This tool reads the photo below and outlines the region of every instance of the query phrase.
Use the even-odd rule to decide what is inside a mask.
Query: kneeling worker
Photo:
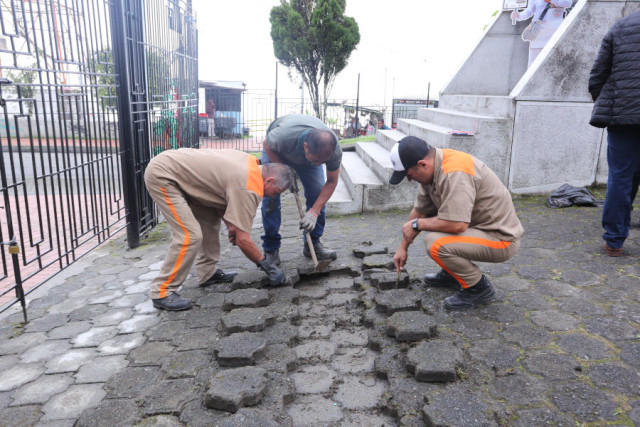
[[[226,273],[216,267],[220,257],[220,244],[219,239],[221,220],[227,225],[229,242],[239,247],[245,255],[267,274],[272,285],[285,283],[285,274],[269,259],[264,257],[251,238],[250,233],[262,196],[273,197],[288,189],[292,183],[292,174],[290,168],[281,164],[260,165],[255,157],[242,151],[182,148],[163,152],[150,161],[145,172],[145,182],[150,195],[164,216],[171,230],[171,237],[169,249],[159,274],[151,283],[151,296],[154,307],[173,311],[186,310],[192,307],[191,301],[180,296],[176,291],[186,278],[195,261],[195,272],[199,285],[203,286],[232,281],[236,273]]]
[[[394,256],[394,262],[398,272],[405,266],[408,256],[407,249],[421,231],[429,231],[425,239],[427,253],[442,268],[438,273],[425,275],[424,281],[429,286],[448,287],[458,290],[456,294],[445,299],[444,304],[447,309],[467,309],[494,298],[494,287],[474,262],[503,262],[514,256],[518,249],[523,228],[516,214],[510,194],[493,171],[481,161],[466,153],[454,150],[434,148],[419,138],[410,136],[402,139],[393,147],[390,154],[394,170],[389,182],[394,185],[400,183],[405,176],[421,184],[409,220],[402,227],[403,239]]]

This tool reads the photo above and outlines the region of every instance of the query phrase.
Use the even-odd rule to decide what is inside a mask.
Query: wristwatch
[[[416,218],[412,220],[412,229],[415,231],[420,231],[418,227],[418,218]]]

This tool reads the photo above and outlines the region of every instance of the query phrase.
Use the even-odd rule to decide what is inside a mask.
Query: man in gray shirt
[[[337,136],[318,118],[307,115],[292,114],[277,119],[268,126],[266,138],[263,145],[262,164],[270,163],[283,163],[293,168],[300,178],[305,194],[307,211],[300,223],[302,229],[309,231],[318,260],[336,259],[336,252],[324,247],[320,241],[325,225],[325,206],[337,186],[342,155]],[[263,197],[262,214],[264,230],[262,237],[265,256],[272,258],[278,266],[280,262],[279,251],[281,243],[281,236],[279,232],[281,221],[280,194],[273,197]],[[307,257],[311,257],[308,247],[303,241],[303,254]],[[322,164],[326,164],[327,176],[325,180]]]

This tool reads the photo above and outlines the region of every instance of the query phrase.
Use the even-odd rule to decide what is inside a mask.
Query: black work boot
[[[266,258],[270,259],[271,262],[278,266],[282,263],[281,262],[279,255],[279,249],[276,249],[272,251],[265,251],[264,253]]]
[[[452,296],[446,298],[444,302],[445,308],[451,310],[458,310],[472,308],[482,303],[487,302],[494,298],[495,294],[495,289],[488,279],[483,275],[480,281],[475,285],[466,289],[462,289]]]
[[[428,274],[424,275],[424,281],[427,286],[436,287],[443,287],[450,288],[456,290],[463,289],[459,283],[452,275],[442,269],[436,273]]]
[[[232,282],[234,277],[238,274],[234,271],[226,273],[221,269],[217,269],[213,276],[203,283],[199,284],[200,287],[206,287],[215,284]]]
[[[187,310],[192,308],[192,304],[190,300],[185,298],[180,297],[178,293],[174,292],[167,297],[156,299],[152,299],[153,305],[155,308],[168,310],[169,311],[178,311]]]
[[[336,251],[325,248],[321,242],[318,241],[313,243],[314,250],[318,261],[325,260],[334,260],[338,257]],[[308,245],[305,241],[303,249],[303,255],[308,258],[311,258],[311,253],[309,249]]]

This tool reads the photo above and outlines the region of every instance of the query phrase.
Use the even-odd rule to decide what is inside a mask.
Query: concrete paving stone
[[[205,407],[200,399],[195,399],[185,404],[185,405],[180,414],[180,422],[184,425],[191,427],[202,427],[219,426],[222,421],[230,416],[229,412],[217,410],[209,409]]]
[[[421,343],[407,352],[406,361],[406,366],[408,371],[415,375],[416,380],[424,382],[451,382],[456,381],[457,375],[456,371],[458,367],[462,365],[463,356],[462,350],[454,346],[449,342],[438,340]]]
[[[136,276],[135,280],[127,280],[122,282],[118,281],[115,283],[119,286],[124,286],[123,290],[126,295],[133,294],[145,294],[145,295],[149,292],[151,281],[139,281]]]
[[[324,287],[321,283],[312,283],[298,286],[297,289],[299,292],[299,298],[304,300],[309,299],[318,299],[325,298],[329,293],[329,289]]]
[[[87,284],[73,291],[69,292],[66,296],[68,298],[92,298],[101,293],[103,290],[101,286],[96,284]],[[62,302],[65,298],[58,302]]]
[[[358,293],[344,292],[335,292],[330,294],[320,302],[324,305],[330,307],[340,307],[354,303],[358,297]]]
[[[317,394],[329,392],[333,383],[337,376],[336,372],[324,366],[308,366],[299,371],[301,372],[292,373],[291,376],[295,384],[296,392],[299,394]]]
[[[325,339],[329,337],[335,328],[335,322],[331,320],[327,319],[305,318],[299,321],[296,335],[299,340],[308,339]]]
[[[555,310],[545,310],[541,311],[533,311],[530,317],[532,322],[537,325],[545,328],[551,331],[567,331],[577,329],[579,322],[575,317]]]
[[[42,414],[39,405],[30,405],[26,406],[14,407],[3,410],[2,415],[2,427],[16,427],[33,426],[37,424]]]
[[[375,244],[361,244],[353,248],[353,255],[357,258],[364,258],[373,255],[388,254],[389,251],[387,246]]]
[[[381,328],[375,328],[369,330],[369,349],[378,352],[382,351],[382,349],[389,346],[393,346],[397,345],[397,341],[393,338],[388,336],[385,329]]]
[[[4,373],[3,372],[13,368],[20,363],[20,355],[18,354],[14,354],[16,355],[12,355],[0,356],[0,374]]]
[[[547,346],[552,341],[553,337],[549,332],[539,327],[528,321],[524,321],[519,323],[504,325],[503,330],[500,334],[507,342],[516,344],[524,349],[539,348]]]
[[[403,272],[399,280],[396,272],[391,272],[386,271],[373,273],[369,276],[369,281],[372,286],[377,288],[381,290],[386,290],[398,288],[406,288],[409,284],[409,275]]]
[[[287,408],[287,414],[292,418],[294,427],[308,427],[324,425],[333,425],[340,422],[343,418],[343,413],[341,408],[334,402],[321,396],[310,396],[297,400]]]
[[[597,360],[606,359],[612,357],[612,352],[609,346],[604,342],[598,339],[579,333],[570,333],[565,335],[561,335],[556,338],[556,344],[565,352],[572,354],[582,360]]]
[[[634,327],[633,322],[623,319],[616,319],[606,316],[598,316],[594,317],[589,317],[584,319],[584,326],[587,331],[593,334],[599,335],[610,341],[630,341],[638,339],[638,332],[636,327]]]
[[[91,279],[90,283],[93,285],[103,285],[110,282],[117,280],[117,276],[113,274],[101,274],[100,275],[101,271],[96,271],[96,273],[97,273],[95,277]]]
[[[170,341],[187,329],[186,321],[182,320],[177,321],[163,321],[158,325],[149,329],[145,334],[150,341]]]
[[[267,378],[268,382],[267,389],[267,393],[255,407],[257,409],[272,411],[277,411],[280,413],[284,413],[286,406],[292,403],[296,397],[296,388],[293,379],[289,378],[287,373],[267,371]]]
[[[146,340],[146,339],[142,333],[132,333],[130,334],[118,335],[110,340],[106,340],[98,346],[98,350],[102,356],[103,355],[127,354],[133,349],[140,347]]]
[[[513,277],[515,276],[509,276],[505,277],[491,277],[491,281],[494,286],[498,289],[504,290],[506,292],[517,292],[526,290],[532,288],[532,284],[529,280]]]
[[[169,415],[152,415],[154,416],[149,416],[143,419],[140,423],[136,424],[138,426],[142,426],[173,427],[184,427],[177,416]]]
[[[567,297],[579,295],[582,293],[582,289],[573,286],[567,283],[561,281],[553,280],[544,280],[542,281],[536,281],[534,285],[535,289],[540,292],[547,295],[554,297]]]
[[[267,372],[263,369],[255,367],[243,367],[220,371],[210,379],[209,384],[203,398],[204,405],[209,408],[223,410],[236,413],[239,409],[243,407],[256,405],[266,394],[267,384]]]
[[[420,309],[421,297],[417,292],[407,289],[391,289],[393,290],[381,291],[376,295],[375,300],[378,310],[389,315],[393,314],[400,311],[414,311]]]
[[[162,371],[157,367],[131,367],[114,375],[106,382],[104,388],[109,399],[114,398],[136,399],[143,400],[145,396],[151,392],[155,384],[162,379]]]
[[[586,287],[598,285],[600,282],[600,275],[592,273],[587,271],[574,269],[566,269],[561,272],[561,281],[580,287]]]
[[[354,289],[354,278],[350,277],[346,277],[339,275],[334,277],[332,276],[327,277],[322,283],[323,286],[329,289],[338,290],[345,290]]]
[[[442,391],[429,393],[427,397],[427,404],[422,407],[422,411],[425,424],[437,426],[446,425],[471,426],[495,425],[495,420],[491,417],[493,416],[482,394],[472,390],[452,389],[442,389]]]
[[[363,323],[365,327],[369,328],[373,328],[378,326],[385,327],[387,320],[387,316],[380,312],[374,307],[371,307],[364,312],[363,319]]]
[[[555,353],[549,350],[529,352],[523,357],[522,364],[527,371],[546,379],[554,381],[557,380],[567,380],[574,379],[580,373],[582,369],[579,363],[571,356],[564,354]]]
[[[158,309],[154,308],[150,298],[148,298],[148,299],[134,306],[134,311],[138,314],[147,314],[158,313]]]
[[[97,347],[103,342],[114,337],[118,334],[118,329],[114,326],[110,326],[106,327],[93,327],[86,331],[72,338],[71,342],[75,348]]]
[[[20,335],[2,342],[2,346],[0,346],[0,355],[20,354],[30,348],[40,344],[46,340],[47,335],[43,332],[34,332],[32,333],[23,333]]]
[[[159,316],[151,314],[147,315],[137,315],[127,320],[122,321],[117,327],[120,334],[127,334],[139,332],[141,333],[146,331],[151,327],[156,325],[160,323],[161,319]]]
[[[77,384],[86,383],[102,383],[107,381],[110,377],[126,368],[129,364],[124,355],[115,355],[109,356],[97,357],[93,360],[81,366],[75,376],[75,381]]]
[[[70,322],[87,321],[91,321],[95,318],[105,313],[110,310],[107,304],[95,304],[84,306],[73,311],[67,315]]]
[[[88,331],[92,328],[91,322],[87,320],[81,321],[72,321],[63,326],[57,327],[49,331],[46,335],[51,339],[71,339],[79,335]]]
[[[529,310],[542,311],[554,309],[553,299],[534,290],[528,290],[524,291],[514,292],[508,296],[508,301],[512,304]]]
[[[214,346],[214,354],[220,366],[229,367],[237,367],[251,365],[255,364],[257,358],[263,355],[267,345],[267,340],[254,333],[244,332],[230,335],[219,340]]]
[[[165,357],[162,362],[161,368],[165,374],[165,378],[170,379],[174,379],[195,377],[198,371],[201,367],[209,365],[212,359],[212,356],[209,351],[203,350],[192,350],[188,351],[183,351],[175,352]]]
[[[216,426],[221,427],[293,427],[292,418],[274,412],[251,408],[241,408],[237,413],[220,421]]]
[[[10,368],[2,373],[0,377],[0,392],[5,391],[10,391],[18,388],[38,378],[44,370],[40,363],[33,363],[31,364],[20,364]]]
[[[463,318],[456,319],[455,323],[447,325],[451,330],[472,339],[489,339],[495,337],[503,326],[496,322],[488,321],[483,319],[470,317],[465,317]]]
[[[12,395],[13,400],[10,406],[20,406],[32,404],[45,404],[50,398],[63,392],[71,386],[74,382],[70,374],[60,374],[58,375],[42,375],[31,382],[17,389]]]
[[[516,410],[513,415],[515,419],[511,421],[513,426],[519,427],[542,426],[575,427],[575,421],[569,416],[561,413],[554,409],[546,407],[540,408]]]
[[[117,282],[122,282],[130,280],[137,280],[141,276],[149,272],[149,268],[128,266],[127,270],[122,271],[117,274]]]
[[[388,427],[396,426],[397,424],[393,418],[386,415],[379,414],[377,410],[367,410],[365,411],[359,411],[346,414],[344,419],[340,422],[341,427],[358,427],[365,426]]]
[[[68,319],[68,314],[47,314],[42,317],[38,318],[33,318],[25,325],[24,330],[29,333],[40,332],[47,332],[56,327],[61,326],[67,323]]]
[[[520,265],[515,268],[516,273],[522,278],[525,279],[537,281],[544,280],[553,279],[556,275],[551,269],[535,265]]]
[[[254,287],[262,287],[268,283],[268,278],[266,274],[262,270],[256,269],[246,272],[242,272],[235,276],[233,281],[231,285],[232,290],[249,288]]]
[[[330,341],[322,340],[313,340],[311,341],[307,341],[295,347],[294,350],[298,359],[301,359],[301,363],[313,363],[329,361],[336,351],[336,345]]]
[[[387,335],[392,336],[398,341],[418,341],[422,339],[433,337],[437,332],[437,325],[434,318],[419,311],[401,311],[393,314],[387,321],[386,331]]]
[[[388,254],[384,254],[380,255],[371,255],[367,256],[362,259],[362,270],[369,269],[378,268],[390,270],[395,269],[392,256]]]
[[[188,402],[200,396],[199,387],[194,383],[193,378],[184,378],[182,379],[162,380],[154,382],[151,387],[145,390],[146,393],[144,397],[143,412],[147,415],[165,414],[179,412],[184,406]]]
[[[379,407],[381,399],[387,388],[383,381],[377,379],[372,375],[367,376],[348,376],[344,378],[342,384],[339,385],[333,398],[345,408],[352,410],[356,410],[371,409]]]
[[[368,346],[368,333],[365,329],[359,328],[349,328],[333,332],[331,335],[330,341],[334,343],[339,347],[364,347]]]
[[[640,425],[640,401],[636,400],[636,401],[632,402],[631,406],[632,408],[631,410],[627,412],[627,415],[633,424],[635,426]]]
[[[42,421],[76,418],[85,410],[97,406],[102,400],[106,393],[103,389],[102,384],[84,384],[80,385],[72,385],[67,390],[60,394],[55,396],[42,407],[43,414]]]
[[[349,374],[374,373],[375,369],[375,354],[366,348],[350,348],[343,351],[343,353],[334,356],[331,362],[331,367],[342,374]]]
[[[287,344],[270,344],[266,347],[264,356],[255,363],[260,367],[269,371],[273,371],[279,373],[287,373],[296,369],[298,362],[296,354]]]
[[[569,297],[561,297],[554,299],[556,300],[557,308],[562,312],[566,314],[576,315],[580,317],[591,316],[602,316],[607,314],[607,309],[603,306],[595,303],[581,296],[573,296]]]
[[[389,386],[385,396],[386,398],[383,407],[383,412],[392,415],[399,420],[409,415],[419,415],[419,423],[416,425],[425,425],[422,421],[422,416],[419,410],[427,401],[426,397],[428,394],[442,389],[442,384],[436,383],[417,382],[415,378],[406,376],[395,376],[388,379]],[[397,423],[403,425],[402,423]]]
[[[70,372],[75,372],[83,365],[94,359],[98,355],[96,350],[92,348],[74,348],[50,360],[46,364],[46,374],[52,374]]]
[[[87,304],[91,305],[92,304],[109,304],[113,301],[123,296],[125,293],[121,290],[117,290],[113,289],[111,290],[101,290],[92,294],[87,300]]]
[[[113,326],[117,325],[133,316],[134,312],[131,308],[124,308],[120,309],[110,309],[106,312],[102,314],[95,316],[92,320],[93,326]]]
[[[148,342],[130,352],[128,357],[133,366],[160,366],[160,364],[163,359],[177,350],[175,346],[170,343],[161,341],[151,341],[153,342]]]
[[[201,297],[197,301],[197,305],[203,308],[222,308],[224,304],[225,297],[226,293],[213,292]]]
[[[395,346],[384,347],[375,357],[374,364],[374,370],[378,378],[386,380],[390,380],[390,378],[400,378],[407,375],[405,365],[405,356],[406,352]]]
[[[279,302],[275,303],[273,302],[267,307],[262,307],[261,309],[265,310],[269,313],[270,317],[274,317],[276,322],[291,321],[296,322],[300,317],[300,311],[298,306],[294,304],[283,302]]]
[[[278,322],[273,325],[268,327],[259,334],[266,339],[268,344],[279,344],[283,343],[289,345],[291,345],[297,335],[297,326],[292,325],[288,322]]]
[[[300,291],[292,286],[286,286],[284,287],[268,288],[269,300],[274,303],[290,303],[294,304],[298,302]]]
[[[617,405],[611,396],[605,392],[591,387],[581,382],[575,382],[569,383],[566,382],[553,388],[550,393],[551,401],[559,410],[575,417],[576,421],[584,423],[589,422],[594,422],[599,420],[606,421],[614,421],[617,417],[616,413]]]
[[[612,390],[618,391],[628,397],[632,396],[636,397],[640,396],[640,373],[635,369],[629,368],[617,363],[599,363],[590,365],[586,373],[589,378],[593,381],[594,385]]]
[[[524,406],[542,404],[545,400],[545,395],[548,388],[543,381],[531,375],[525,374],[518,370],[508,370],[502,375],[497,374],[489,387],[490,394],[494,397],[506,403],[510,406]]]
[[[117,426],[134,425],[138,419],[139,415],[139,408],[133,400],[127,399],[106,399],[97,407],[86,410],[81,414],[75,426],[80,427],[110,427]]]
[[[111,301],[108,305],[112,308],[120,308],[133,307],[140,303],[146,301],[149,297],[143,294],[132,294],[130,295],[125,295]]]
[[[464,311],[452,314],[460,317],[473,316],[480,316],[503,324],[512,323],[519,321],[526,317],[527,312],[528,311],[521,307],[512,306],[504,302],[499,302],[497,301],[490,304],[478,307],[475,312],[469,311]]]
[[[471,358],[480,364],[493,369],[508,369],[518,367],[518,360],[521,355],[519,351],[511,346],[507,346],[499,340],[495,339],[483,340],[475,342],[472,347],[468,349]]]
[[[24,363],[28,363],[45,361],[57,356],[67,351],[72,347],[68,340],[47,340],[41,344],[31,347],[20,355],[21,361]]]
[[[181,351],[201,349],[208,349],[219,339],[219,335],[218,331],[214,329],[213,325],[215,325],[220,321],[216,319],[212,319],[208,328],[193,328],[185,330],[184,332],[176,336],[172,341],[173,345],[177,346]]]
[[[235,309],[226,314],[222,319],[222,324],[224,329],[227,334],[246,331],[251,332],[255,332],[262,331],[265,327],[274,323],[275,318],[270,310],[263,308],[242,308],[238,309]]]
[[[228,311],[237,308],[247,307],[251,308],[264,307],[269,304],[269,292],[265,289],[260,289],[251,288],[247,289],[239,289],[231,292],[225,295],[223,309]]]
[[[625,342],[620,345],[621,351],[619,355],[620,359],[628,364],[636,367],[640,367],[640,342]]]

